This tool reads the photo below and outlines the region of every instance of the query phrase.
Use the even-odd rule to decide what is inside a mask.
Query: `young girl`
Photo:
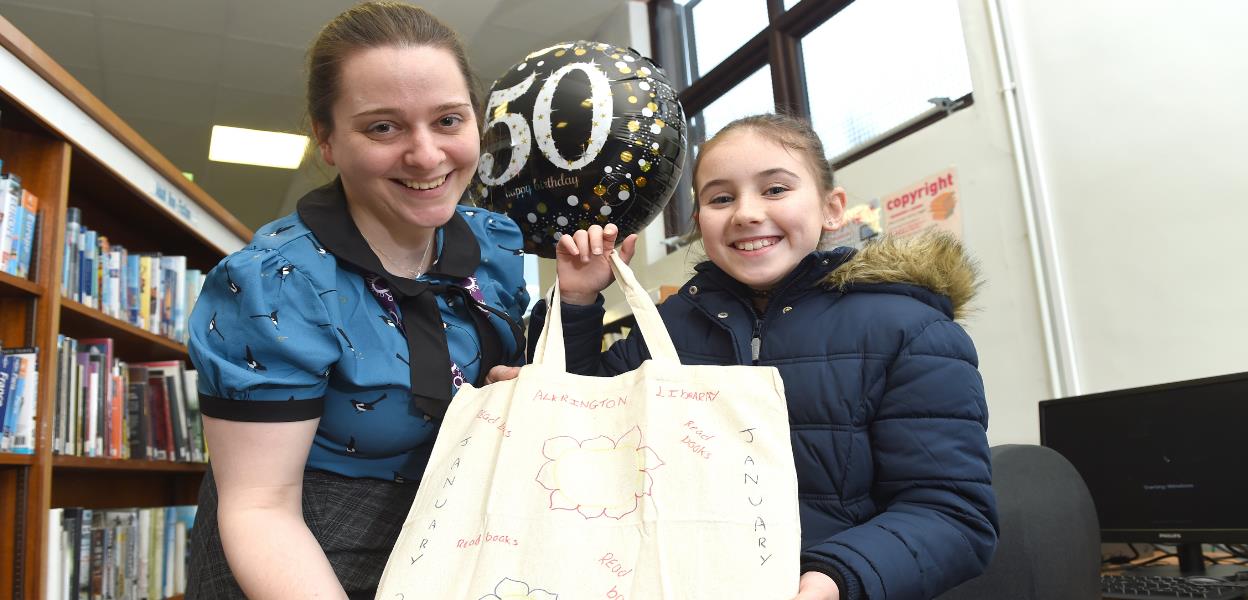
[[[770,365],[779,369],[785,383],[798,479],[802,542],[799,600],[903,600],[932,598],[983,571],[995,547],[997,531],[986,431],[987,411],[973,343],[955,319],[975,288],[975,273],[956,241],[943,237],[877,241],[860,252],[845,248],[817,252],[822,234],[843,226],[845,193],[835,185],[819,139],[805,122],[779,115],[759,115],[734,121],[703,146],[694,170],[696,221],[709,261],[696,266],[696,275],[659,308],[684,364]],[[558,269],[569,372],[609,376],[634,369],[650,355],[638,333],[599,353],[603,310],[598,292],[612,281],[604,256],[614,248],[616,230],[580,231],[559,241]],[[635,238],[621,244],[622,257],[632,256]],[[541,329],[540,306],[531,328]]]

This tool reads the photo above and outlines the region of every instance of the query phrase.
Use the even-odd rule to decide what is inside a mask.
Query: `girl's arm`
[[[803,552],[803,571],[817,570],[841,576],[846,583],[841,598],[904,599],[933,597],[983,572],[995,549],[998,530],[995,499],[991,486],[990,454],[986,436],[987,408],[973,343],[960,326],[950,320],[931,322],[904,347],[888,369],[884,393],[868,426],[875,471],[871,494],[881,512],[865,523],[841,532]]]
[[[614,279],[609,260],[609,253],[616,250],[627,264],[635,252],[636,235],[630,235],[616,248],[618,230],[614,224],[608,224],[605,228],[595,225],[560,238],[556,250],[557,267],[568,372],[585,375],[613,375],[633,369],[643,361],[642,355],[648,355],[640,335],[619,342],[606,353],[601,353],[603,307],[599,295]],[[530,318],[528,334],[528,357],[532,360],[536,344],[545,322],[547,303],[544,299],[536,304]],[[488,375],[487,383],[516,377],[519,369],[495,367]]]
[[[218,522],[222,544],[232,573],[248,597],[257,600],[290,598],[345,599],[346,595],[325,554],[305,523],[302,510],[302,483],[305,464],[320,419],[280,423],[267,423],[231,421],[204,416],[205,439],[212,451],[212,469],[219,495]]]
[[[603,317],[605,313],[601,301],[596,299],[592,304],[582,305],[563,303],[561,308],[565,347],[566,369],[569,373],[594,376],[611,376],[633,370],[650,357],[644,338],[639,329],[634,329],[627,338],[617,341],[605,352],[601,351],[603,335]],[[545,323],[547,305],[544,299],[536,304],[530,317],[528,337],[530,363],[533,357],[538,338]],[[506,379],[511,377],[496,378],[492,380]]]

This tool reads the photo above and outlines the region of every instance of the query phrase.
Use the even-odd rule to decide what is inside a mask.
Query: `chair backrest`
[[[1000,531],[998,547],[985,573],[939,596],[940,600],[1099,600],[1100,534],[1096,511],[1085,483],[1071,464],[1055,450],[1035,445],[1002,445],[992,447],[993,487],[997,497]]]

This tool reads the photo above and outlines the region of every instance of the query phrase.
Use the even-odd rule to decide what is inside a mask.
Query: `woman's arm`
[[[219,496],[218,525],[226,558],[236,579],[248,597],[254,600],[296,598],[343,599],[346,595],[321,547],[306,525],[302,510],[302,482],[305,464],[320,419],[278,423],[228,421],[204,416],[205,439],[212,453],[212,469]]]

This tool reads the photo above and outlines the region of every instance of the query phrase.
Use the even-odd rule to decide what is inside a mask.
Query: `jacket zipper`
[[[750,344],[752,361],[752,365],[758,365],[761,347],[761,330],[764,319],[760,318],[755,320]]]
[[[757,366],[761,351],[761,330],[766,317],[762,317],[755,319],[750,343],[751,357],[751,364]],[[792,284],[794,280],[788,280],[779,291],[785,292]],[[748,300],[741,300],[752,309],[753,308]],[[821,262],[826,265],[828,261],[825,259]],[[767,309],[772,307],[770,302]],[[778,294],[774,296],[778,297]]]

